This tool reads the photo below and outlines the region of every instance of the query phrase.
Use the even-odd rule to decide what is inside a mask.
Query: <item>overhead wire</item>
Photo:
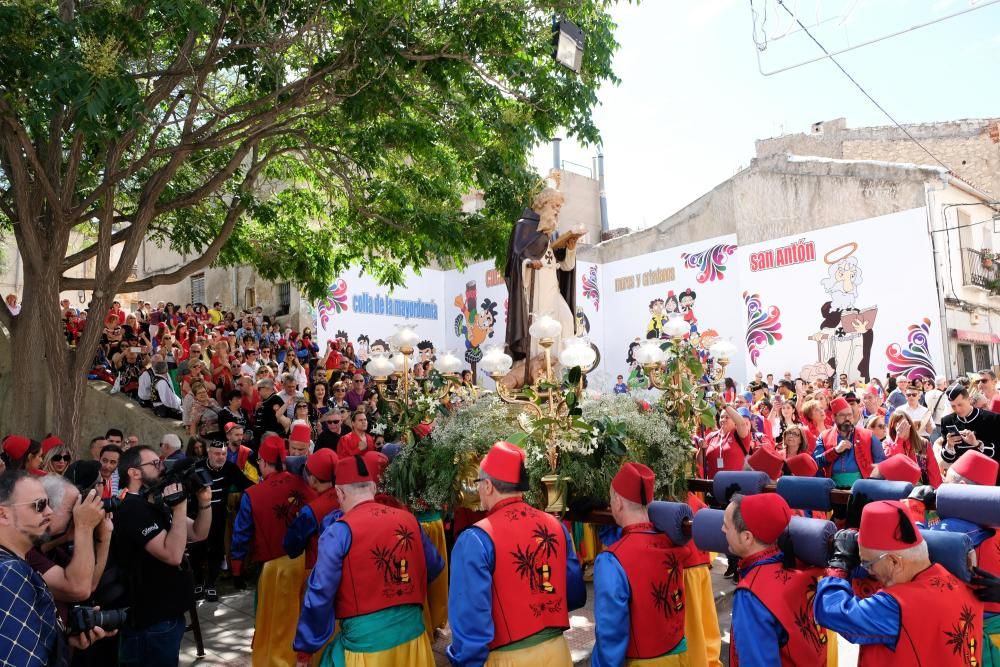
[[[787,6],[783,0],[776,0],[780,7],[786,11],[789,15],[800,27],[807,36],[821,49],[826,56],[858,89],[877,108],[911,141],[916,145],[938,164],[952,173],[958,173],[925,146],[891,114],[855,79],[797,17]]]

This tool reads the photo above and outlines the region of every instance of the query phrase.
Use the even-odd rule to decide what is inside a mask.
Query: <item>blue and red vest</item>
[[[935,563],[908,582],[885,588],[881,592],[894,598],[900,607],[900,633],[894,650],[882,644],[861,645],[859,652],[859,667],[938,667],[949,666],[976,667],[982,664],[983,604],[977,600],[967,585],[952,575],[941,565]]]
[[[566,630],[569,626],[567,591],[567,546],[562,525],[556,518],[527,504],[520,498],[508,498],[495,504],[487,516],[475,524],[492,540],[495,556],[492,584],[492,613],[494,625],[494,636],[488,647],[492,650],[517,642],[548,628]]]
[[[323,523],[324,518],[331,512],[340,508],[339,502],[337,499],[335,488],[331,488],[319,495],[307,504],[315,518],[317,526],[317,531],[310,537],[306,546],[305,555],[306,557],[305,566],[307,570],[311,570],[315,565],[318,553],[318,540],[320,536],[319,530]]]
[[[335,597],[335,613],[337,618],[349,618],[408,604],[423,605],[426,597],[427,579],[426,563],[420,527],[413,513],[383,505],[372,500],[359,504],[337,520],[349,526],[351,533],[351,546],[343,561],[341,582]]]
[[[854,430],[854,443],[853,450],[860,474],[866,479],[870,478],[873,468],[873,459],[871,450],[872,440],[872,431],[857,426]],[[827,453],[838,445],[838,432],[836,428],[828,428],[821,435],[824,449]],[[833,466],[831,460],[827,459],[828,463],[823,468],[825,476],[831,476]]]
[[[975,549],[977,556],[978,567],[996,576],[1000,576],[1000,532],[994,534],[991,538],[985,540]],[[1000,613],[1000,603],[989,602],[984,604],[986,612],[995,614]]]
[[[621,539],[605,549],[619,561],[627,577],[630,589],[629,610],[630,625],[626,656],[631,659],[647,659],[659,657],[669,652],[684,639],[685,623],[685,602],[683,569],[688,549],[675,546],[665,534],[655,531],[651,522],[625,526]]]
[[[782,667],[813,667],[826,664],[827,656],[827,633],[815,621],[812,604],[816,588],[816,580],[812,574],[798,570],[784,568],[780,561],[753,567],[744,578],[740,580],[738,587],[749,591],[772,613],[787,635],[789,640],[779,650]],[[778,548],[771,548],[742,561],[741,568],[748,563],[765,559],[778,554]],[[739,667],[735,639],[730,640],[730,667]]]
[[[315,493],[302,478],[287,471],[273,473],[256,485],[249,488],[245,492],[249,498],[254,522],[254,528],[250,556],[252,560],[263,563],[286,555],[283,545],[285,534],[303,506],[315,498]]]

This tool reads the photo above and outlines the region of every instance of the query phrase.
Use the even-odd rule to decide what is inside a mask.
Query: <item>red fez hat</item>
[[[791,517],[791,511],[785,499],[776,493],[762,493],[754,495],[744,496],[741,502],[740,511],[746,526],[760,542],[767,544],[774,544],[787,527]]]
[[[818,466],[812,456],[806,453],[802,453],[794,456],[787,460],[787,464],[793,476],[802,477],[814,477],[818,471]]]
[[[970,450],[962,454],[950,469],[978,485],[991,486],[995,484],[1000,463],[978,451]]]
[[[908,456],[904,454],[896,454],[875,465],[884,480],[906,482],[913,484],[919,483],[921,472],[919,465]]]
[[[527,476],[524,464],[526,456],[524,450],[512,443],[504,441],[499,441],[494,444],[481,462],[481,470],[494,479],[513,484],[518,484],[522,491],[527,489]]]
[[[311,429],[308,423],[301,422],[293,425],[290,432],[289,439],[290,441],[303,442],[307,443],[311,441]]]
[[[867,389],[865,393],[868,394],[878,396],[879,392],[878,387],[874,384],[870,384]]]
[[[335,468],[339,458],[333,450],[325,448],[315,452],[308,457],[305,466],[306,468],[313,477],[322,482],[330,482],[334,481]]]
[[[625,462],[612,481],[612,487],[617,494],[626,500],[643,505],[648,505],[653,499],[653,491],[655,479],[655,473],[647,466],[641,463]]]
[[[360,455],[341,457],[337,462],[335,468],[335,477],[337,485],[345,485],[364,482],[375,482],[375,472],[365,458]]]
[[[46,438],[42,441],[42,453],[46,454],[53,449],[60,446],[64,445],[64,442],[57,436],[53,435]]]
[[[776,480],[781,476],[784,462],[784,459],[774,451],[766,447],[759,447],[746,461],[752,469],[756,471],[765,472],[771,480]]]
[[[240,425],[234,422],[227,422],[224,427],[224,429],[225,433],[229,433],[232,429],[239,427],[240,427]]]
[[[16,435],[10,435],[3,441],[4,450],[11,461],[18,461],[24,458],[31,445],[31,440],[27,437]]]
[[[845,398],[839,396],[833,400],[831,404],[831,410],[834,415],[842,411],[851,409],[850,405]]]
[[[874,501],[864,507],[860,523],[858,541],[859,545],[865,548],[878,551],[895,551],[904,550],[919,544],[924,540],[900,501]]]
[[[389,462],[389,458],[384,454],[378,451],[370,450],[362,454],[366,464],[371,471],[373,477],[373,481],[378,481],[384,471],[388,466]]]
[[[274,466],[279,460],[284,461],[287,455],[284,440],[278,436],[272,435],[264,439],[260,446],[258,453],[258,458],[262,461]]]

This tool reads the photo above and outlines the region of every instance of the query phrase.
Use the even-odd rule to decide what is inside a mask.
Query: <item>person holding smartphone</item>
[[[940,455],[943,462],[949,465],[953,463],[967,451],[978,451],[1000,463],[1000,415],[986,410],[975,408],[970,400],[968,389],[957,383],[952,385],[945,392],[953,410],[952,414],[945,415],[941,420],[943,439]],[[996,482],[1000,485],[1000,474]]]

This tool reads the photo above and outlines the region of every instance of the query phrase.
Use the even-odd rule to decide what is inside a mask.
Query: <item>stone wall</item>
[[[856,160],[876,160],[892,162],[920,164],[936,164],[933,158],[895,126],[848,128],[844,119],[814,124],[810,132],[765,139],[756,141],[756,150],[758,158],[787,154],[817,156]],[[946,122],[905,125],[906,131],[947,165],[961,178],[985,191],[1000,195],[1000,119],[966,119]]]
[[[752,165],[654,227],[613,239],[581,251],[580,259],[604,263],[729,234],[737,234],[740,246],[925,206],[927,181],[940,180],[942,171],[931,167],[905,168],[885,164],[817,158],[790,158],[782,154],[754,160]]]
[[[86,391],[82,418],[80,456],[87,456],[91,438],[105,433],[109,427],[119,428],[126,435],[138,435],[141,444],[157,447],[162,436],[167,433],[176,433],[185,445],[188,437],[180,422],[156,417],[151,410],[142,407],[130,399],[120,394],[110,395],[110,385],[103,382],[91,381]]]

